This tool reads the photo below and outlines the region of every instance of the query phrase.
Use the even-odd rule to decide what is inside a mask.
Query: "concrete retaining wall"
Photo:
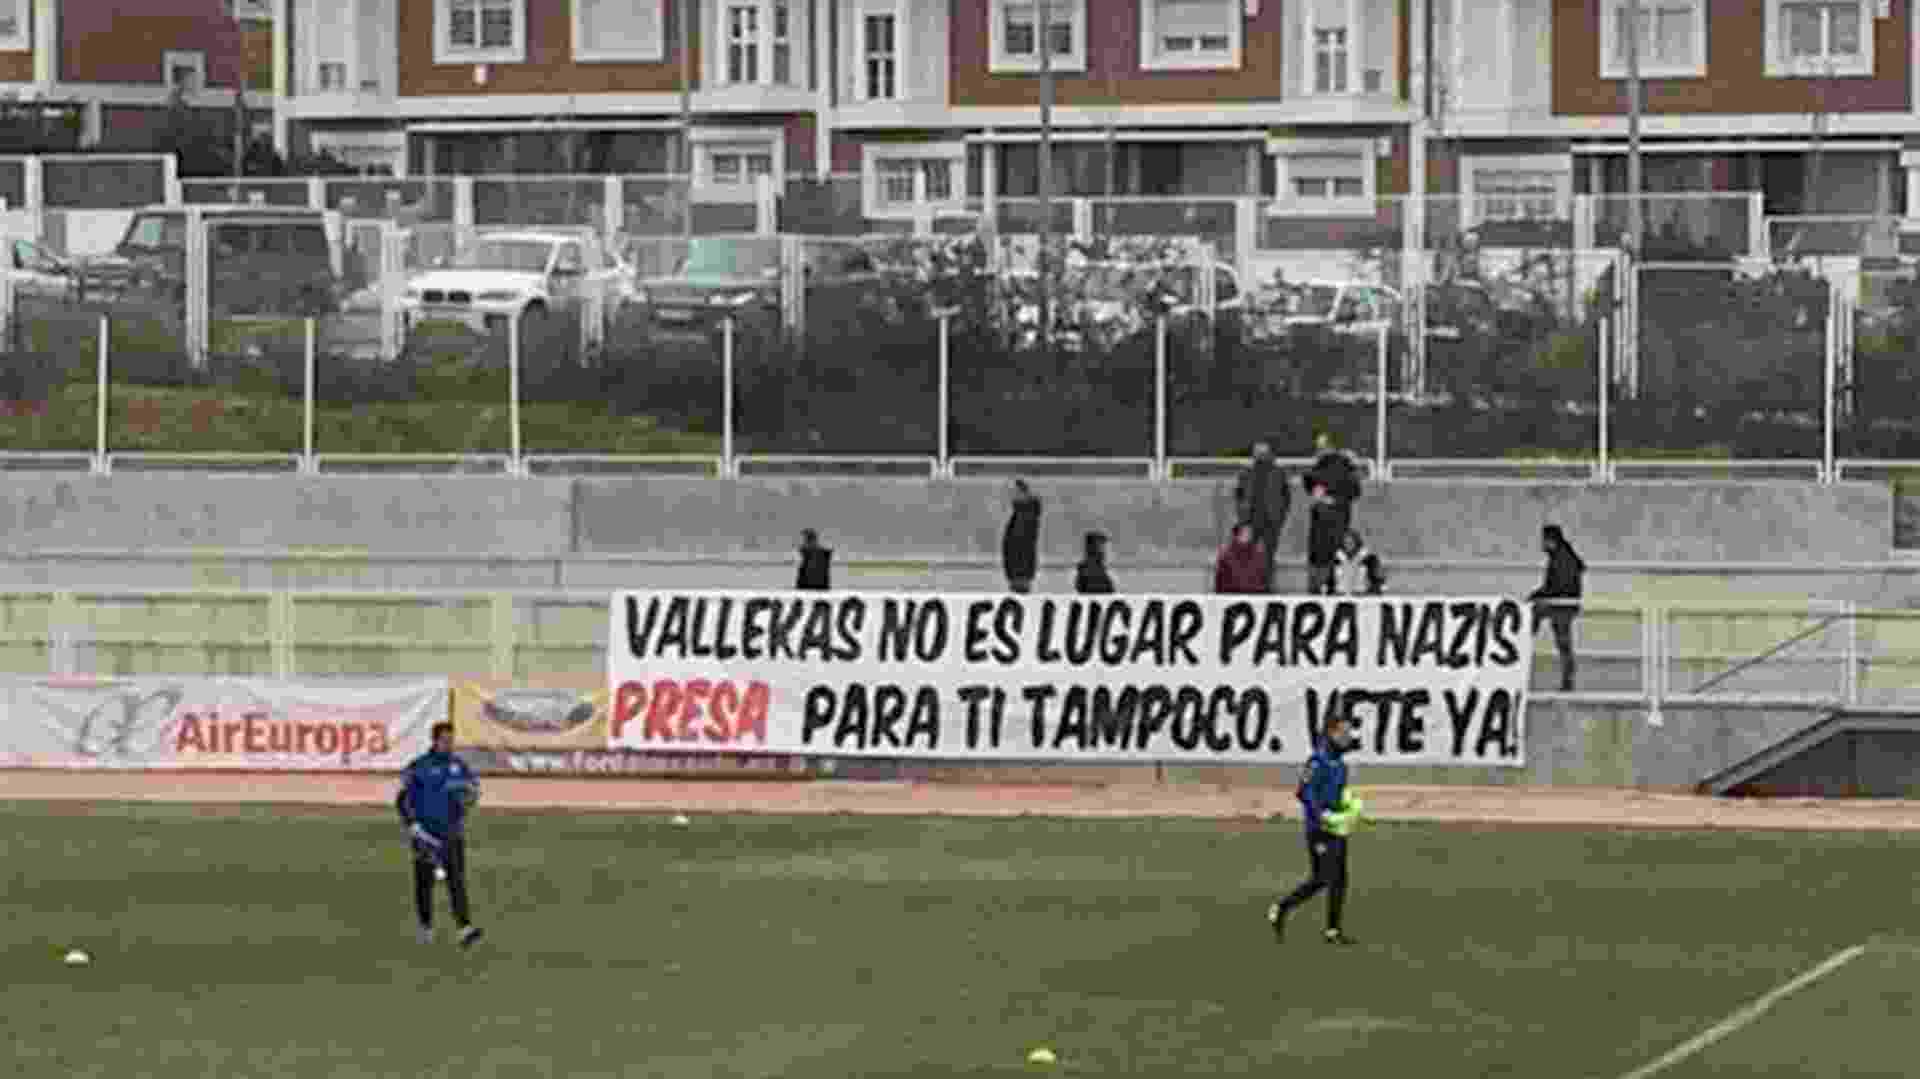
[[[801,527],[817,527],[849,559],[997,558],[1006,490],[997,482],[764,477],[725,481],[679,478],[313,477],[158,474],[11,477],[0,497],[0,541],[16,552],[55,548],[344,548],[366,553],[543,556],[619,553],[716,557],[789,551]],[[1356,517],[1378,551],[1396,560],[1532,558],[1542,522],[1560,522],[1589,560],[1807,562],[1880,560],[1892,549],[1892,494],[1883,485],[1689,482],[1590,486],[1452,481],[1413,481],[1373,486],[1357,506]],[[1115,561],[1206,563],[1232,520],[1230,481],[1194,481],[1158,485],[1130,480],[1047,480],[1035,485],[1044,502],[1042,556],[1071,562],[1084,532],[1098,527],[1112,535]],[[1282,549],[1302,550],[1306,515],[1297,496]]]
[[[1559,522],[1588,559],[1702,561],[1881,560],[1892,548],[1892,495],[1886,487],[1868,484],[1640,483],[1599,487],[1519,483],[1415,482],[1376,485],[1356,506],[1356,521],[1377,550],[1398,559],[1510,559],[1535,553],[1541,524]],[[776,478],[725,483],[685,479],[579,480],[576,542],[581,553],[637,552],[703,554],[788,551],[800,527],[818,527],[831,545],[865,557],[952,554],[996,555],[1005,516],[1005,489],[996,483]],[[1064,561],[1077,557],[1081,535],[1096,528],[1110,533],[1116,560],[1211,556],[1233,520],[1229,480],[1155,485],[1131,481],[1089,480],[1036,482],[1043,504],[1042,552]],[[1306,516],[1299,495],[1282,539],[1283,551],[1304,550]]]

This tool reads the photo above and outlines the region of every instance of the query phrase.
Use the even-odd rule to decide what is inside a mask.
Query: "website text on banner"
[[[981,597],[976,595],[624,592],[610,603],[609,686],[613,699],[610,747],[653,750],[1042,761],[1299,763],[1311,753],[1311,731],[1334,713],[1349,714],[1364,740],[1357,760],[1412,764],[1523,765],[1528,620],[1523,605],[1506,598],[1375,599],[1183,597]]]
[[[393,771],[429,747],[431,726],[448,718],[448,684],[445,679],[288,683],[260,679],[151,677],[117,678],[14,678],[4,682],[5,722],[0,725],[0,766],[15,768],[235,769],[253,771]]]

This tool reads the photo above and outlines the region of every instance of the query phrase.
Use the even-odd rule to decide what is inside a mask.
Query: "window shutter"
[[[656,54],[664,52],[664,22],[661,0],[572,0],[578,6],[580,31],[584,40],[575,44],[598,52]]]
[[[1364,176],[1366,158],[1358,154],[1302,154],[1287,157],[1287,174],[1292,179],[1350,179]]]

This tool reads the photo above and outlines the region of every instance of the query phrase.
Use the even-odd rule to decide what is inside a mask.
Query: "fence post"
[[[916,168],[913,174],[913,216],[912,234],[917,237],[931,237],[934,233],[935,217],[927,186],[927,175],[924,169]]]
[[[1621,311],[1616,329],[1616,342],[1624,364],[1628,398],[1638,401],[1641,388],[1641,373],[1639,347],[1640,329],[1639,311],[1640,305],[1640,269],[1634,255],[1628,251],[1619,257],[1620,277],[1624,286],[1623,295],[1626,301]]]
[[[308,177],[307,183],[309,208],[324,211],[329,209],[326,198],[325,179],[319,176]]]
[[[79,608],[73,592],[62,590],[54,592],[50,598],[49,623],[50,650],[49,655],[50,674],[57,676],[71,676],[77,674],[77,657],[74,642],[74,628],[79,621]]]
[[[735,321],[729,314],[723,321],[722,350],[723,401],[722,406],[722,445],[721,478],[733,478],[736,467],[734,456],[734,415]]]
[[[1258,249],[1260,237],[1259,229],[1260,205],[1256,198],[1242,197],[1235,201],[1235,268],[1242,280],[1242,288],[1250,292],[1255,290],[1259,283],[1251,280],[1250,267],[1252,254]]]
[[[1647,670],[1642,674],[1647,684],[1649,725],[1659,727],[1664,725],[1663,705],[1665,696],[1669,645],[1667,630],[1667,609],[1659,606],[1643,607],[1643,632],[1645,636],[1645,651]]]
[[[46,201],[44,183],[44,161],[39,155],[22,158],[22,189],[21,208],[28,213],[34,240],[38,240],[46,237]]]
[[[454,176],[452,180],[451,188],[453,225],[457,238],[471,231],[475,225],[474,177],[470,176]]]
[[[98,323],[96,387],[96,445],[92,463],[92,472],[97,475],[107,475],[111,467],[108,452],[109,389],[110,316],[102,314]]]
[[[1168,480],[1167,437],[1168,409],[1167,391],[1168,373],[1168,331],[1166,314],[1162,313],[1156,323],[1155,356],[1153,474],[1155,481]]]
[[[1841,286],[1836,282],[1829,282],[1829,298],[1825,354],[1823,368],[1822,450],[1820,474],[1822,484],[1835,483],[1835,454],[1836,400],[1840,354],[1843,343],[1841,321],[1844,316],[1845,300]]]
[[[490,627],[490,661],[492,677],[499,679],[513,679],[517,645],[517,626],[515,616],[515,599],[511,594],[495,592],[489,595]]]
[[[1764,194],[1760,192],[1751,192],[1748,197],[1748,225],[1750,237],[1749,254],[1756,259],[1771,260],[1771,237],[1766,223]]]
[[[1375,459],[1375,479],[1383,483],[1392,477],[1388,448],[1389,413],[1388,409],[1389,347],[1390,327],[1383,326],[1378,334],[1377,345],[1376,434]]]
[[[775,190],[773,177],[768,173],[756,177],[756,233],[762,236],[773,236],[779,234],[778,206],[778,194]]]
[[[281,589],[270,593],[269,617],[270,623],[272,664],[276,678],[290,679],[296,676],[295,650],[294,646],[296,622],[295,597],[292,591]]]
[[[524,468],[521,439],[521,370],[522,354],[521,335],[524,324],[522,315],[517,313],[509,319],[509,411],[510,441],[508,471],[510,475],[522,475]]]
[[[951,477],[950,421],[951,406],[950,391],[950,345],[951,312],[943,309],[939,316],[937,425],[938,429],[937,448],[936,477]]]
[[[1607,483],[1611,480],[1610,448],[1611,349],[1610,318],[1603,318],[1597,321],[1598,414],[1597,435],[1597,458],[1592,477],[1594,483]]]
[[[303,449],[300,471],[310,475],[318,473],[315,454],[316,366],[316,321],[310,317],[304,322],[303,377]]]
[[[1845,667],[1843,685],[1843,699],[1848,706],[1859,705],[1861,698],[1861,662],[1859,632],[1860,607],[1856,601],[1847,601],[1846,606],[1847,629],[1845,653]]]
[[[603,213],[603,228],[608,239],[618,236],[624,227],[624,179],[616,175],[610,175],[605,178]]]

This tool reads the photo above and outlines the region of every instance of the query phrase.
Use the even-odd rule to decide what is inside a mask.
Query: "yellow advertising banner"
[[[604,749],[609,739],[609,692],[604,678],[591,674],[568,676],[526,677],[516,679],[456,678],[452,684],[451,703],[456,740],[463,748],[532,750],[553,749]]]

